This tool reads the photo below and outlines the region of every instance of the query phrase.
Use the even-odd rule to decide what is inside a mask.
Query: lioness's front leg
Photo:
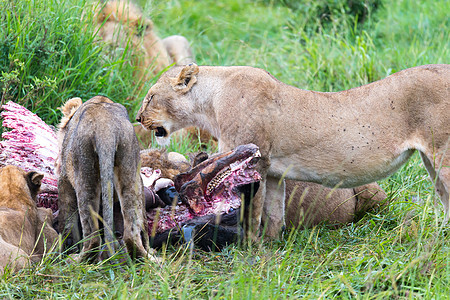
[[[266,175],[262,175],[260,171],[261,177],[260,184],[258,190],[250,202],[249,212],[248,217],[244,221],[244,227],[246,238],[256,242],[258,239],[260,232],[260,228],[264,202],[266,190]]]
[[[129,255],[133,258],[148,258],[152,260],[157,260],[149,254],[149,239],[147,229],[143,189],[140,174],[135,168],[131,169],[121,167],[118,178],[121,179],[115,183],[120,203],[123,221],[123,240],[127,248]]]
[[[284,179],[280,181],[280,179],[275,177],[267,176],[266,181],[266,189],[265,198],[263,206],[263,213],[261,223],[261,229],[265,236],[272,239],[279,237],[280,232],[285,224],[284,214],[285,210],[285,181]]]
[[[260,173],[261,177],[259,189],[251,201],[250,206],[249,215],[251,220],[244,220],[245,231],[247,238],[248,238],[254,241],[257,241],[264,228],[261,228],[261,222],[263,214],[264,207],[267,197],[267,193],[269,186],[271,189],[271,184],[267,185],[268,179],[271,180],[267,173],[270,165],[269,161],[266,156],[262,156],[259,162],[258,171]],[[272,237],[267,235],[265,236]],[[266,232],[263,233],[267,234]]]

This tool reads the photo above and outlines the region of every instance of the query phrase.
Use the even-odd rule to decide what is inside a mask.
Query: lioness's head
[[[102,4],[97,4],[94,13],[95,25],[98,30],[98,35],[109,47],[109,51],[104,51],[104,54],[113,53],[118,51],[117,55],[121,55],[122,51],[127,48],[131,48],[132,58],[129,62],[133,67],[137,67],[136,71],[137,79],[146,75],[150,69],[155,75],[168,66],[171,60],[167,51],[163,43],[154,30],[153,22],[143,14],[139,7],[129,0],[119,1],[102,1]]]
[[[197,81],[197,76],[199,69],[196,64],[191,64],[183,67],[174,67],[162,75],[158,82],[152,86],[143,101],[143,103],[137,114],[136,120],[141,123],[144,128],[150,130],[155,130],[155,135],[158,143],[164,145],[168,144],[169,140],[170,134],[189,125],[192,116],[194,103],[190,99],[189,94],[193,86]]]
[[[8,165],[0,169],[0,206],[13,208],[18,205],[35,206],[35,200],[40,187],[44,175],[33,171],[27,172],[16,166],[12,165]]]
[[[153,22],[149,19],[144,17],[138,7],[129,1],[108,1],[96,9],[95,16],[97,24],[102,26],[99,31],[99,33],[105,42],[114,43],[118,41],[122,42],[126,41],[126,35],[131,35],[142,36],[153,29]]]

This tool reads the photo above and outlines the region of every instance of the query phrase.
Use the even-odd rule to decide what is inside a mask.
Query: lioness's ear
[[[68,123],[73,115],[76,111],[82,104],[82,102],[81,98],[77,97],[68,100],[63,106],[57,108],[62,111],[63,115],[63,116],[59,125],[58,128],[61,129],[65,128]]]
[[[196,83],[197,79],[196,74],[200,73],[199,72],[199,68],[196,64],[192,63],[183,68],[176,78],[170,78],[173,89],[178,92],[184,93],[188,92],[195,83]]]
[[[82,105],[82,101],[81,98],[77,97],[76,97],[68,100],[63,106],[57,108],[62,111],[63,115],[66,117],[70,117],[78,108],[78,107]]]
[[[35,198],[41,186],[41,182],[44,176],[45,175],[32,171],[31,171],[27,173],[26,172],[25,177],[32,199],[36,199]]]
[[[36,186],[40,186],[41,184],[42,178],[43,180],[44,175],[33,171],[31,171],[26,174],[26,175],[29,179],[32,184]]]

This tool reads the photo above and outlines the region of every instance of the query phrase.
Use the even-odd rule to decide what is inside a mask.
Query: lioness
[[[20,168],[12,165],[8,165],[0,169],[0,275],[9,264],[12,270],[16,270],[25,267],[28,263],[30,259],[34,262],[39,261],[46,252],[50,252],[53,244],[58,235],[55,230],[51,227],[52,219],[51,209],[37,208],[35,202],[37,193],[40,187],[43,175],[36,172],[25,172]]]
[[[139,8],[130,1],[109,1],[99,4],[94,13],[94,18],[98,33],[102,40],[116,48],[126,49],[130,41],[132,47],[137,54],[133,62],[134,66],[138,67],[138,77],[144,77],[148,70],[152,67],[152,75],[156,75],[167,67],[172,63],[180,64],[187,64],[194,61],[194,57],[188,41],[185,37],[178,35],[171,36],[161,39],[155,31],[152,20],[144,16]]]
[[[427,65],[403,70],[379,81],[345,91],[328,93],[304,90],[280,82],[264,70],[250,67],[199,67],[193,64],[183,67],[172,67],[150,88],[137,115],[137,119],[145,128],[154,130],[160,144],[168,144],[170,134],[184,127],[193,125],[205,128],[219,138],[219,151],[227,151],[240,144],[253,143],[259,146],[262,156],[258,170],[262,176],[261,187],[252,203],[252,235],[258,230],[262,219],[267,225],[267,236],[276,237],[284,222],[284,183],[279,179],[284,176],[289,179],[320,183],[330,187],[355,187],[381,179],[393,173],[418,150],[444,206],[446,222],[449,217],[450,154],[448,150],[450,130],[450,104],[449,99],[450,65]]]
[[[98,254],[91,250],[100,247],[101,239],[97,232],[99,228],[98,223],[99,215],[102,214],[104,239],[111,256],[116,249],[114,234],[113,205],[113,195],[118,194],[123,220],[123,240],[131,256],[148,257],[149,242],[146,228],[142,180],[140,174],[139,146],[125,108],[121,105],[101,96],[97,96],[83,103],[79,97],[71,99],[62,107],[63,117],[59,126],[58,139],[60,152],[57,162],[59,203],[60,213],[59,230],[65,233],[73,231],[73,242],[77,242],[78,215],[81,222],[83,246],[79,259],[92,261],[96,259]],[[103,213],[99,212],[101,205]]]
[[[387,203],[387,196],[383,189],[376,183],[372,183],[358,187],[343,189],[331,189],[315,183],[290,180],[286,180],[285,216],[287,228],[308,228],[319,224],[325,222],[331,225],[338,226],[356,221],[369,211],[376,207],[380,207]]]
[[[134,4],[130,1],[108,1],[104,3],[99,4],[94,16],[96,28],[98,29],[98,34],[104,42],[108,43],[114,48],[124,49],[128,47],[129,41],[136,55],[131,62],[137,69],[135,76],[138,81],[147,80],[161,72],[171,64],[183,65],[196,61],[188,40],[184,36],[178,35],[174,35],[161,39],[155,30],[152,20],[144,16],[141,10]],[[194,141],[198,141],[203,144],[211,142],[215,144],[214,138],[207,132],[192,127],[187,129],[183,132],[183,136],[192,135]],[[142,143],[141,148],[147,148],[151,140],[151,136],[148,132],[140,130],[141,126],[136,126],[135,131]],[[152,71],[150,76],[146,76],[151,68]]]

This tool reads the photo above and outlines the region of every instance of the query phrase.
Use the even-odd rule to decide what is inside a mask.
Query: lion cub
[[[0,169],[0,275],[7,266],[13,270],[21,269],[27,265],[30,259],[34,262],[39,261],[45,253],[50,251],[54,242],[58,236],[55,230],[51,227],[52,219],[51,209],[37,208],[35,202],[37,193],[40,187],[43,175],[35,172],[26,172],[15,166],[9,165]]]
[[[62,233],[70,233],[66,244],[75,243],[80,239],[78,227],[78,217],[81,224],[83,245],[79,260],[85,260],[92,261],[98,259],[98,253],[91,251],[100,247],[101,243],[98,220],[102,220],[104,241],[108,250],[108,255],[112,255],[117,249],[117,243],[113,234],[115,222],[123,222],[123,241],[130,255],[138,257],[148,257],[149,241],[146,227],[142,181],[140,175],[139,145],[131,124],[128,119],[127,110],[120,104],[116,103],[105,97],[97,96],[83,103],[80,98],[70,99],[61,109],[64,115],[59,126],[58,141],[60,151],[57,163],[60,216],[59,228]],[[114,220],[113,206],[115,193],[118,197],[123,220]],[[116,226],[122,228],[122,224]]]

